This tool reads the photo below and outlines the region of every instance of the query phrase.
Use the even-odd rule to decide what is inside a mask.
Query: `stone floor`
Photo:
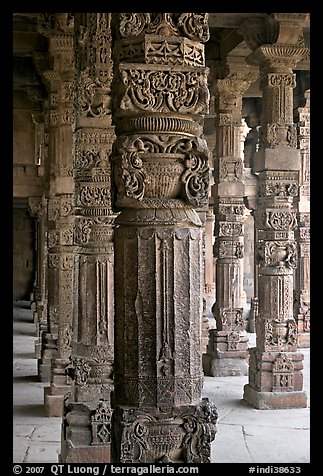
[[[248,381],[248,377],[243,376],[223,377],[205,377],[204,394],[216,403],[219,415],[217,436],[212,445],[212,463],[310,463],[310,348],[304,348],[300,350],[304,355],[304,388],[308,398],[308,408],[281,410],[256,410],[242,400],[243,387]],[[32,312],[28,301],[14,301],[13,318],[13,463],[57,463],[60,450],[60,433],[61,417],[46,417],[43,404],[44,393],[43,388],[49,385],[38,382],[37,371],[37,362],[34,356],[35,333],[36,327],[32,320]],[[255,334],[249,334],[250,346],[254,346]]]

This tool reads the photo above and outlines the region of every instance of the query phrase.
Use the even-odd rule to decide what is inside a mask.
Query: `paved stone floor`
[[[310,348],[304,348],[300,350],[304,355],[304,386],[308,399],[308,408],[281,410],[256,410],[242,400],[243,387],[248,381],[248,377],[205,377],[204,394],[216,403],[219,415],[217,436],[212,445],[212,463],[310,463]],[[29,302],[18,301],[14,303],[13,322],[13,463],[57,463],[60,450],[60,433],[61,417],[46,417],[43,404],[45,384],[38,381],[37,372],[37,362],[34,355],[34,348],[36,327],[32,320],[32,313]],[[255,334],[249,334],[250,346],[254,346]]]

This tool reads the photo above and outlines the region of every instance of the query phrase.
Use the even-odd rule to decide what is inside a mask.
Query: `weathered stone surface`
[[[258,288],[259,310],[255,325],[257,335],[256,348],[250,349],[249,382],[245,389],[244,399],[257,408],[277,408],[306,406],[306,396],[302,389],[303,384],[302,367],[303,355],[297,352],[297,327],[294,317],[293,305],[294,271],[297,267],[297,247],[294,236],[297,220],[294,206],[299,189],[300,152],[297,148],[296,126],[293,122],[293,90],[296,85],[296,75],[292,72],[297,63],[308,52],[301,40],[303,16],[292,14],[289,20],[298,39],[293,42],[291,38],[284,44],[286,29],[286,18],[278,14],[273,14],[260,21],[256,28],[247,22],[242,28],[245,32],[245,39],[254,52],[246,59],[249,63],[259,66],[263,98],[262,117],[259,135],[259,150],[255,155],[255,167],[259,173],[257,206],[255,222],[257,235],[256,256],[259,271]],[[266,29],[271,22],[275,29]]]
[[[203,380],[201,344],[201,326],[203,307],[202,223],[194,208],[201,208],[208,204],[209,168],[209,153],[196,119],[208,111],[209,95],[207,84],[208,69],[204,67],[203,55],[198,56],[200,64],[187,64],[187,56],[175,47],[160,64],[160,58],[156,50],[153,55],[139,56],[134,47],[134,63],[129,54],[129,44],[137,46],[138,26],[141,33],[140,44],[151,45],[150,31],[163,31],[162,42],[178,43],[173,34],[178,29],[180,44],[186,44],[185,37],[193,39],[195,52],[203,50],[200,38],[205,42],[208,36],[207,14],[116,14],[116,28],[121,38],[115,48],[114,118],[117,136],[113,149],[113,184],[116,192],[114,206],[122,210],[115,223],[115,346],[113,436],[114,440],[112,462],[210,462],[211,442],[215,436],[217,415],[214,406],[208,401],[201,402]],[[120,63],[127,51],[127,62]],[[191,428],[198,428],[197,439]]]

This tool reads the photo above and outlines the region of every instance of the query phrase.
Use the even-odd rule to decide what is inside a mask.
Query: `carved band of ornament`
[[[86,70],[81,71],[76,84],[76,90],[75,107],[79,116],[84,117],[94,117],[99,118],[111,114],[110,107],[110,97],[105,89],[98,85],[94,80],[89,77],[88,68],[84,69]]]
[[[168,240],[171,238],[175,238],[178,240],[185,240],[188,238],[191,240],[201,240],[201,229],[188,228],[168,229],[156,229],[148,228],[146,229],[140,229],[137,231],[130,232],[130,235],[128,235],[128,238],[133,237],[139,237],[144,240],[147,240],[157,238],[161,240]]]
[[[111,241],[113,234],[113,218],[99,217],[94,218],[87,218],[77,219],[74,228],[74,242],[78,245],[85,245],[90,243]]]
[[[286,87],[295,88],[296,86],[296,74],[285,74],[270,73],[267,77],[267,85],[270,87]]]
[[[62,217],[66,217],[72,215],[73,213],[73,209],[72,196],[64,198],[63,196],[60,202],[60,214]]]
[[[134,38],[118,41],[115,47],[114,54],[118,62],[124,62],[154,64],[160,64],[185,65],[201,67],[205,66],[204,45],[192,41],[185,38],[172,37],[167,38],[155,35],[147,35],[143,38]]]
[[[229,222],[223,221],[225,222],[219,222],[219,236],[223,236],[238,237],[243,235],[243,224],[241,223],[233,222]]]
[[[61,88],[61,92],[60,96],[61,102],[67,102],[72,101],[73,97],[73,83],[71,82],[63,82]]]
[[[188,463],[209,463],[211,455],[211,442],[215,437],[218,414],[215,405],[207,399],[203,399],[201,404],[187,406],[181,405],[177,407],[172,406],[166,417],[163,412],[158,411],[149,413],[141,408],[134,411],[118,407],[115,414],[122,430],[118,437],[120,441],[120,463],[136,463],[145,462],[147,453],[154,455],[154,461],[162,463],[177,462],[179,452],[181,456],[181,461]]]
[[[304,46],[291,45],[287,44],[267,44],[260,46],[259,51],[263,57],[268,60],[280,60],[286,63],[288,68],[290,67],[289,62],[296,63],[302,59],[307,57],[309,53],[309,48]]]
[[[117,152],[123,154],[115,160],[114,171],[114,178],[119,194],[141,201],[144,197],[148,198],[173,199],[180,198],[181,188],[181,183],[184,184],[184,196],[188,203],[196,206],[207,202],[208,195],[209,173],[207,150],[197,150],[200,144],[197,140],[169,138],[165,140],[155,136],[151,138],[137,138],[132,142],[124,142],[118,150],[118,140],[116,144]],[[163,152],[162,161],[153,156],[156,150],[171,150],[181,154],[182,158],[178,157],[168,156],[169,152]],[[153,154],[151,158],[147,158],[147,153]]]
[[[60,214],[60,203],[58,199],[51,199],[50,197],[48,204],[48,220],[51,221],[55,221],[59,218]]]
[[[55,126],[59,124],[59,116],[60,118],[59,112],[55,110],[56,111],[50,111],[50,126]]]
[[[266,124],[265,126],[261,126],[259,132],[259,140],[260,146],[264,148],[269,147],[273,148],[279,145],[284,145],[296,148],[297,146],[297,129],[295,124],[285,125],[281,126],[277,124]]]
[[[92,149],[99,145],[104,147],[104,149],[109,150],[110,147],[115,139],[114,133],[112,128],[108,132],[106,128],[102,129],[90,130],[83,128],[76,131],[75,136],[75,143],[77,149],[83,150],[83,147],[90,146]]]
[[[63,245],[73,245],[73,231],[72,229],[70,229],[65,230],[61,230],[60,233],[60,244]]]
[[[47,232],[47,244],[49,248],[56,246],[58,243],[59,236],[59,232],[57,231],[53,231],[51,230]]]
[[[86,207],[101,207],[99,206],[107,207],[111,207],[111,187],[97,187],[93,186],[89,187],[88,186],[80,187],[79,196],[79,200],[82,205]]]
[[[243,171],[243,166],[242,159],[238,158],[230,157],[219,157],[219,181],[230,181],[241,180]]]
[[[86,385],[88,379],[90,375],[91,369],[91,365],[84,359],[80,357],[75,357],[72,361],[69,367],[70,367],[75,370],[74,371],[74,380],[76,384],[77,385],[82,387],[82,386]]]
[[[299,229],[300,239],[307,241],[310,240],[310,228],[306,227],[300,227]]]
[[[125,38],[133,36],[138,36],[142,33],[154,34],[164,36],[180,36],[184,35],[193,40],[198,41],[205,42],[209,40],[208,13],[184,13],[180,14],[172,13],[121,13],[119,16],[119,32],[121,37]]]
[[[244,327],[243,310],[242,308],[221,308],[220,307],[219,312],[220,323],[221,329],[218,330],[234,329],[233,328],[236,330],[240,329],[243,330]]]
[[[258,187],[258,193],[260,197],[267,197],[271,196],[282,197],[297,197],[299,188],[297,181],[293,182],[289,181],[281,180],[274,181],[274,177],[270,182],[266,181],[267,182],[259,182]]]
[[[55,55],[56,51],[64,52],[65,54],[66,50],[68,50],[72,51],[73,47],[73,36],[72,34],[68,35],[64,34],[57,34],[53,36],[51,36],[50,41],[51,51],[53,51],[53,55]]]
[[[243,258],[244,254],[244,247],[242,243],[238,241],[224,240],[220,239],[222,240],[218,243],[218,257],[221,258],[236,258],[240,259]]]
[[[283,353],[279,355],[278,355],[274,361],[273,364],[273,369],[272,367],[273,372],[290,372],[294,371],[294,365],[292,359],[287,355]]]
[[[297,266],[297,245],[295,241],[286,242],[274,241],[267,241],[258,244],[257,249],[257,262],[260,266],[267,267],[275,267],[291,269],[295,269]]]
[[[244,205],[232,203],[232,204],[223,203],[219,203],[218,210],[219,214],[224,216],[231,215],[236,215],[241,216],[243,215],[245,210],[245,206]]]
[[[188,119],[174,117],[160,116],[152,116],[146,115],[132,118],[128,116],[116,121],[116,133],[119,134],[148,133],[152,133],[156,134],[161,133],[167,133],[188,134],[199,137],[202,133],[202,127],[195,121]]]
[[[296,212],[288,211],[270,211],[266,210],[263,216],[263,224],[267,227],[271,228],[275,230],[282,230],[286,231],[295,229],[297,225]]]
[[[204,114],[208,113],[209,103],[209,92],[207,84],[207,75],[208,71],[206,69],[200,70],[195,69],[191,71],[178,67],[171,69],[167,66],[160,66],[158,71],[147,70],[147,65],[142,65],[140,69],[130,69],[126,70],[124,65],[121,71],[121,80],[124,92],[120,102],[120,109],[133,112],[143,112]]]
[[[59,94],[57,93],[51,93],[50,98],[50,105],[51,107],[55,107],[59,105]],[[51,114],[51,119],[52,117],[52,112]]]
[[[74,256],[71,254],[53,253],[49,253],[48,264],[50,268],[58,268],[64,270],[72,269],[74,266]]]
[[[271,229],[268,230],[258,229],[258,239],[261,240],[274,241],[278,240],[282,240],[286,241],[295,239],[294,238],[294,231],[288,230],[279,231]]]
[[[300,212],[299,215],[299,222],[301,226],[310,226],[310,213],[302,212]]]
[[[107,149],[99,149],[101,150],[90,149],[86,150],[79,148],[76,149],[74,167],[81,169],[89,169],[94,167],[97,168],[106,169],[110,168],[109,161],[109,156],[111,151]]]
[[[221,111],[218,115],[217,119],[216,119],[218,127],[219,126],[231,126],[233,123],[233,119],[232,114],[225,113],[221,113]]]
[[[297,343],[297,327],[296,323],[294,319],[287,319],[286,321],[282,322],[274,320],[265,320],[265,330],[264,334],[265,342],[265,351],[273,350],[272,346],[278,346],[282,350],[287,351],[289,347],[294,347]]]

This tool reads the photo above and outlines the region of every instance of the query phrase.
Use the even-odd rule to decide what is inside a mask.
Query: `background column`
[[[249,382],[244,388],[244,399],[253,406],[260,409],[306,407],[306,395],[303,391],[303,355],[297,351],[297,331],[293,311],[294,271],[297,265],[297,247],[294,237],[294,230],[297,225],[297,218],[293,205],[298,193],[300,161],[300,154],[297,148],[297,137],[296,128],[293,122],[293,89],[295,85],[295,75],[293,71],[297,62],[309,52],[300,42],[302,35],[302,23],[305,19],[306,14],[273,14],[255,24],[251,18],[243,26],[246,42],[254,51],[246,60],[252,64],[259,65],[263,98],[259,151],[255,154],[255,170],[259,173],[257,206],[255,223],[257,231],[256,256],[259,267],[258,293],[259,301],[259,314],[256,323],[257,345],[250,350]]]

